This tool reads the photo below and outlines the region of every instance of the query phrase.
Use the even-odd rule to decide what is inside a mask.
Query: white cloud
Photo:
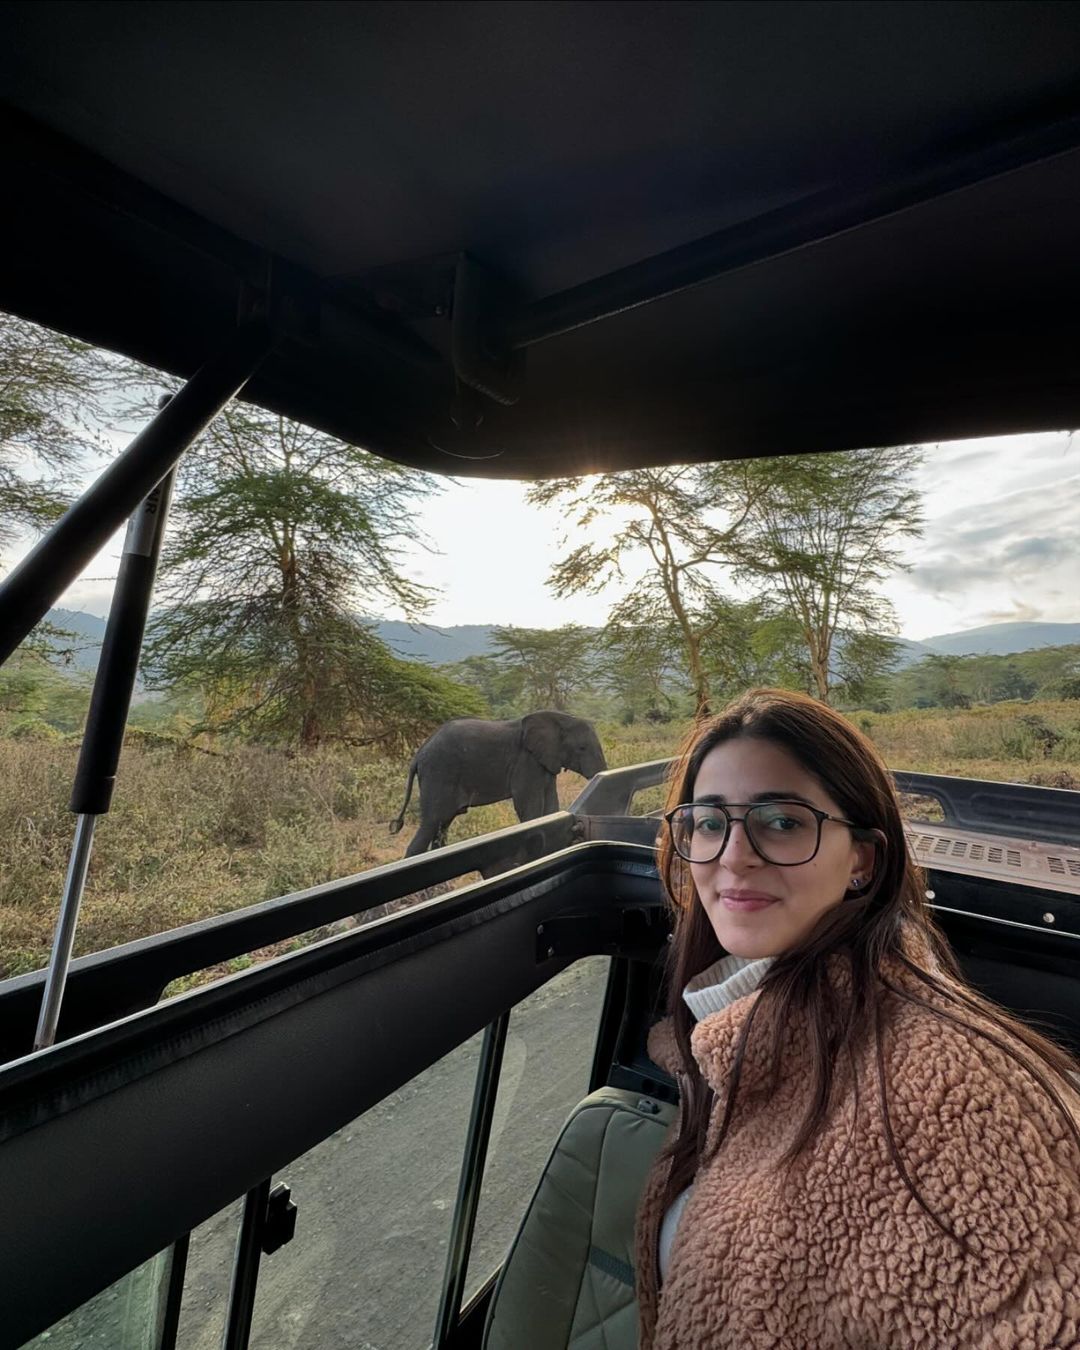
[[[1051,621],[1080,620],[1080,599],[1076,584],[1076,564],[1080,549],[1080,454],[1072,436],[1063,433],[959,442],[931,449],[923,476],[927,525],[924,538],[912,548],[912,571],[890,585],[906,636],[929,636],[948,615],[951,627],[965,627],[1023,617],[1037,617]]]

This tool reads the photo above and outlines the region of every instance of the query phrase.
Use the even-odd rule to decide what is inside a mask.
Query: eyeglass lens
[[[792,802],[766,802],[746,808],[744,826],[754,847],[765,860],[780,864],[794,865],[811,859],[818,846],[820,823],[818,817],[808,808]],[[722,808],[705,805],[689,805],[679,809],[672,818],[673,844],[680,856],[692,862],[711,862],[723,852],[729,830],[728,817]]]

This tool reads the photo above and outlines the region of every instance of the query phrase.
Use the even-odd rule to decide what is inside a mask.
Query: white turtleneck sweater
[[[684,991],[683,999],[698,1022],[752,992],[758,985],[772,962],[772,957],[753,959],[729,955],[720,959],[691,980]],[[678,1196],[666,1213],[659,1233],[659,1269],[661,1281],[667,1278],[671,1250],[677,1228],[692,1190],[691,1185]]]

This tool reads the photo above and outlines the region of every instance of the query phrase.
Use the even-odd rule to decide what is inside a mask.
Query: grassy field
[[[99,823],[76,943],[76,954],[87,953],[343,876],[399,858],[415,825],[415,795],[403,833],[391,837],[385,823],[397,813],[404,788],[407,762],[337,748],[295,757],[249,747],[214,753],[134,738],[124,751],[112,812]],[[0,737],[0,977],[22,973],[46,964],[74,824],[66,806],[77,757],[77,742]],[[851,718],[873,738],[891,767],[1063,787],[1080,786],[1080,702],[1000,704],[966,711],[931,710],[890,714],[854,713]],[[609,764],[615,767],[666,757],[675,749],[684,728],[599,726]],[[516,822],[509,802],[471,811],[454,824],[450,840],[474,836]],[[566,773],[559,782],[560,802],[568,805],[582,788],[582,779]],[[645,810],[660,804],[659,788],[640,803]],[[229,967],[241,968],[260,954]]]

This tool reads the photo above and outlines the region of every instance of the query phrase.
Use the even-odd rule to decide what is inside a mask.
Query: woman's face
[[[765,861],[750,845],[743,824],[733,823],[722,855],[711,863],[689,863],[697,894],[721,945],[730,954],[752,958],[777,956],[800,941],[823,913],[840,902],[856,877],[865,886],[873,873],[874,844],[855,841],[849,828],[833,821],[822,823],[820,846],[813,860],[793,866],[779,866]],[[716,745],[704,758],[693,787],[693,801],[709,798],[734,805],[733,816],[742,817],[744,804],[779,795],[800,800],[831,815],[845,815],[818,780],[781,746],[763,738],[743,737]],[[740,901],[768,900],[762,907],[750,908],[736,904]]]

